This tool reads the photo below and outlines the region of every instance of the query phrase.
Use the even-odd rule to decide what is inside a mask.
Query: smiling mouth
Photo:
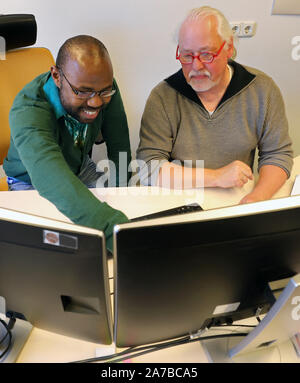
[[[87,116],[91,118],[93,118],[97,116],[100,110],[100,109],[93,110],[83,109],[83,113]]]
[[[93,115],[97,114],[99,111],[99,109],[95,110],[86,110],[85,108],[84,112],[88,114]]]

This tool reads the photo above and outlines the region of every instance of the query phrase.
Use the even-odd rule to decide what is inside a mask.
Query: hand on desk
[[[277,166],[271,165],[263,165],[259,172],[259,178],[254,189],[248,194],[241,199],[240,204],[242,204],[261,201],[269,199],[280,189],[287,179],[287,175],[285,171],[281,168]]]
[[[263,198],[261,195],[260,197],[257,193],[256,194],[254,189],[252,192],[243,197],[239,204],[243,204],[256,202],[265,200],[266,199],[268,198]]]
[[[253,179],[252,169],[246,164],[241,161],[237,160],[221,168],[215,170],[216,180],[216,184],[215,186],[223,188],[240,187],[244,186],[248,181]]]

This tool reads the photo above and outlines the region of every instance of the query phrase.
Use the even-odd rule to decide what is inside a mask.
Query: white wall
[[[254,20],[258,23],[255,37],[239,39],[237,61],[260,69],[271,75],[280,87],[285,100],[291,135],[294,142],[295,155],[300,154],[300,102],[299,98],[300,86],[300,61],[292,60],[292,38],[300,35],[300,16],[271,16],[272,0],[213,0],[209,1],[191,0],[85,0],[79,3],[72,0],[54,0],[50,1],[28,0],[11,0],[1,4],[0,13],[31,13],[35,15],[38,26],[38,37],[36,45],[48,47],[55,57],[61,44],[69,37],[79,34],[90,34],[102,40],[109,50],[113,62],[115,75],[121,89],[129,123],[133,155],[137,147],[141,115],[149,92],[159,81],[178,70],[179,66],[175,59],[176,42],[174,38],[177,26],[191,8],[207,4],[220,9],[230,21]]]

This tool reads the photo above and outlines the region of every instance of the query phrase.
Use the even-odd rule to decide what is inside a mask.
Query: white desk
[[[221,188],[208,188],[204,190],[171,190],[152,187],[113,188],[93,189],[91,190],[101,201],[105,201],[114,208],[122,210],[129,218],[162,210],[193,202],[197,202],[206,210],[221,207],[236,205],[248,193],[254,188],[254,181],[250,181],[241,188],[219,189]],[[0,207],[3,207],[23,212],[60,220],[70,222],[68,218],[58,211],[54,205],[45,199],[39,196],[36,191],[19,191],[14,193],[8,192],[0,192]],[[296,175],[300,174],[300,155],[294,159],[294,166],[291,173],[291,176],[281,188],[272,198],[279,198],[289,196],[293,186],[294,180]]]
[[[229,206],[237,204],[245,194],[252,190],[254,182],[249,182],[242,189],[205,189],[205,196],[202,190],[175,191],[163,190],[156,188],[130,188],[108,189],[95,189],[93,192],[101,201],[105,201],[114,207],[123,211],[129,218],[182,205],[191,202],[198,202],[205,210],[218,207]],[[39,329],[34,328],[18,359],[18,362],[66,362],[94,357],[96,348],[100,345],[62,336]],[[59,212],[53,204],[38,195],[37,191],[21,191],[15,192],[0,192],[0,207],[18,210],[23,212],[69,222],[69,219]],[[174,347],[166,350],[148,354],[137,359],[138,362],[208,362],[207,356],[199,341],[188,345]],[[285,362],[294,362],[298,360],[291,344],[287,342],[278,348],[260,354],[257,361],[248,357],[248,361]],[[278,198],[288,196],[292,188],[295,176],[300,173],[300,156],[295,159],[294,167],[290,178],[273,198]],[[110,265],[110,275],[112,275],[112,270]]]

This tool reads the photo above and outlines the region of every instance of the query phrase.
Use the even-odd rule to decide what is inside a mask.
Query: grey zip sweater
[[[253,167],[255,151],[258,147],[258,171],[262,165],[270,164],[281,167],[289,177],[293,161],[293,154],[284,104],[280,91],[272,79],[264,73],[253,68],[245,67],[233,61],[229,62],[234,71],[231,81],[224,95],[216,109],[211,116],[204,107],[194,90],[188,85],[181,70],[158,84],[152,91],[147,101],[141,122],[140,141],[137,153],[137,159],[145,161],[147,166],[142,167],[140,174],[142,183],[147,185],[156,184],[157,176],[161,165],[167,161],[178,160],[182,163],[186,161],[204,160],[204,168],[216,169],[226,165],[235,160],[240,160]]]

